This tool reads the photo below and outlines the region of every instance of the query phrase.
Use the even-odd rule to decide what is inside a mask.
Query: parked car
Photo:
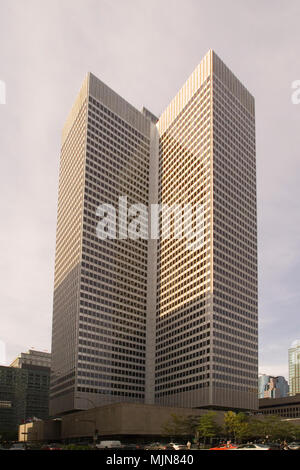
[[[233,444],[232,443],[228,444],[224,444],[208,449],[211,450],[232,450],[237,448],[237,444]]]
[[[144,446],[144,450],[166,450],[169,444],[165,443],[155,442],[153,443],[151,443]]]
[[[62,448],[61,444],[57,443],[49,443],[51,444],[47,444],[42,447],[42,450],[62,450]]]
[[[250,443],[246,444],[240,445],[235,448],[229,450],[272,450],[270,445],[261,444]]]
[[[288,448],[291,450],[300,450],[300,443],[298,442],[293,442],[289,444],[288,443]]]
[[[271,450],[281,450],[281,446],[280,443],[274,442],[276,443],[272,442],[264,442],[264,445],[267,445],[270,449]]]
[[[186,448],[187,448],[185,444],[180,444],[171,442],[171,443],[168,444],[169,448],[176,450],[186,450]]]
[[[118,449],[123,448],[123,447],[120,441],[116,440],[108,440],[106,441],[102,441],[98,444],[96,444],[96,447],[99,449],[113,449],[111,448]]]
[[[15,443],[8,449],[11,450],[22,450],[22,451],[26,450],[26,446],[25,444],[21,442],[22,443],[17,442],[19,443]]]
[[[132,443],[127,443],[129,444],[125,444],[122,446],[122,450],[141,450],[143,447],[141,445]]]

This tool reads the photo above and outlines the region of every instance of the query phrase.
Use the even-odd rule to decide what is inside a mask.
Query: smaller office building
[[[17,433],[18,425],[23,422],[38,418],[43,420],[49,418],[49,395],[50,373],[50,362],[51,354],[32,350],[23,353],[14,360],[10,367],[0,365],[0,434],[3,435]]]

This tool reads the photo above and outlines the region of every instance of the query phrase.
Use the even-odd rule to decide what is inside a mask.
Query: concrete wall
[[[117,403],[70,414],[64,416],[59,420],[55,420],[39,421],[19,426],[19,440],[54,442],[61,440],[65,440],[75,438],[93,437],[97,428],[99,437],[128,436],[153,437],[163,435],[163,428],[174,413],[178,416],[200,416],[207,413],[208,410],[193,409],[189,408],[167,407],[152,405],[125,403]],[[224,412],[218,411],[216,417],[216,421],[221,425],[223,421]]]
[[[150,405],[126,403],[118,403],[67,415],[62,418],[62,439],[77,437],[92,436],[96,428],[99,436],[130,435],[153,436],[162,434],[162,429],[173,413],[182,416],[200,416],[208,412],[208,410],[193,409],[189,408],[165,407]],[[224,412],[217,412],[217,421],[222,424]]]
[[[19,441],[28,441],[32,442],[39,441],[54,441],[60,440],[61,436],[61,420],[48,420],[46,421],[37,421],[30,423],[23,424],[19,426]]]

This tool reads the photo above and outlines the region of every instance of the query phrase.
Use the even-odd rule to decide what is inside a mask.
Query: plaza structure
[[[215,53],[210,50],[159,118],[146,109],[137,110],[92,74],[87,75],[63,130],[59,183],[52,345],[52,365],[50,415],[57,416],[77,410],[121,402],[129,402],[173,407],[256,410],[258,405],[257,388],[257,255],[255,115],[254,98]],[[134,204],[202,207],[203,217],[201,244],[197,238],[188,241],[182,237],[128,239],[126,223],[132,219],[126,209],[118,206],[120,196],[125,197],[128,206]],[[116,206],[119,224],[115,238],[98,239],[99,206],[104,204]],[[191,215],[191,225],[196,226],[195,215]]]

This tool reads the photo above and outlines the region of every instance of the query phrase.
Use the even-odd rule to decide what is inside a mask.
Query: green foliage
[[[293,424],[288,421],[282,421],[282,417],[275,415],[269,415],[257,421],[256,426],[256,430],[259,437],[270,440],[293,440],[300,436],[300,427]]]
[[[191,434],[196,426],[193,420],[193,417],[186,417],[177,415],[173,412],[170,419],[165,424],[162,429],[163,435],[168,436],[186,436]]]
[[[163,426],[163,432],[165,436],[181,437],[194,435],[196,440],[203,439],[205,443],[207,439],[224,436],[224,432],[232,440],[236,442],[245,442],[258,439],[272,441],[281,440],[292,441],[300,440],[300,427],[288,421],[283,421],[281,417],[276,415],[264,416],[259,416],[249,415],[242,412],[236,413],[232,411],[226,412],[224,416],[224,430],[215,422],[216,412],[210,411],[200,417],[191,415],[187,417],[172,414],[170,420]]]
[[[180,437],[194,436],[194,441],[196,441],[201,437],[213,437],[220,431],[220,427],[216,424],[214,419],[217,413],[214,412],[210,412],[201,417],[192,415],[188,416],[181,416],[174,414],[171,415],[171,417],[163,427],[162,429],[163,435],[167,436]]]
[[[227,432],[234,440],[241,441],[257,439],[262,439],[270,441],[282,440],[295,440],[300,438],[300,427],[293,424],[287,421],[282,421],[282,417],[275,415],[266,416],[259,418],[256,416],[249,416],[242,413],[235,413],[230,411],[226,413],[224,418],[225,428]]]
[[[231,436],[235,437],[236,425],[236,413],[232,411],[229,411],[225,413],[224,418],[224,422],[226,433]]]
[[[197,429],[198,435],[199,437],[204,439],[204,442],[206,442],[206,439],[215,437],[221,434],[222,432],[222,428],[215,422],[216,412],[211,411],[199,417],[199,423]]]

